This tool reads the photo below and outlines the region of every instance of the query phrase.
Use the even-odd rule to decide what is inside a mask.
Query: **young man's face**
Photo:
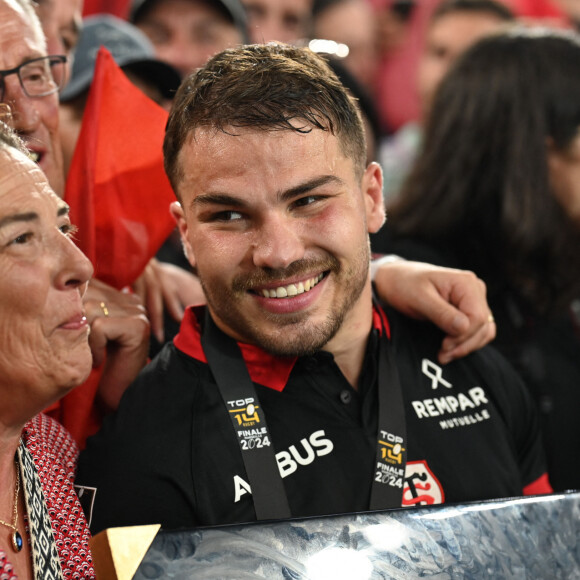
[[[220,328],[238,340],[258,345],[272,353],[289,356],[316,352],[333,338],[338,341],[358,324],[371,325],[368,231],[377,231],[383,223],[382,177],[379,166],[371,163],[361,179],[356,177],[352,161],[343,155],[336,137],[317,129],[305,134],[288,131],[235,130],[236,136],[203,128],[185,143],[179,158],[183,176],[177,190],[183,209],[176,203],[173,208],[190,259],[197,269],[214,319]]]

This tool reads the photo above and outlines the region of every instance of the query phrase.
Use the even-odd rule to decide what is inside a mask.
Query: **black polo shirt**
[[[200,311],[189,309],[178,336],[148,365],[123,397],[118,412],[106,420],[101,432],[91,439],[81,456],[77,484],[97,488],[91,526],[94,533],[106,527],[158,523],[170,528],[255,521],[252,499],[234,428],[201,349],[199,329]],[[537,416],[521,380],[501,356],[489,347],[444,367],[437,364],[437,353],[442,337],[430,324],[418,323],[389,312],[391,341],[402,386],[407,426],[407,460],[402,505],[425,505],[521,495],[525,487],[537,481],[545,472]],[[377,355],[379,329],[375,328],[370,335],[359,390],[353,390],[328,352],[298,359],[275,357],[247,344],[240,346],[269,426],[271,439],[293,517],[367,511],[374,471],[377,440]]]

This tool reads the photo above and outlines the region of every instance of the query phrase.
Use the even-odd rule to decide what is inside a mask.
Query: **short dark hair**
[[[485,13],[496,17],[507,22],[515,20],[515,14],[504,3],[494,0],[443,0],[434,10],[431,17],[431,23],[444,16],[458,12]]]
[[[306,134],[314,128],[329,132],[338,138],[342,152],[353,161],[358,176],[363,174],[366,163],[366,147],[362,122],[356,101],[344,87],[324,59],[308,49],[276,43],[251,45],[226,50],[211,58],[206,65],[185,79],[176,95],[167,125],[163,149],[166,172],[176,194],[180,177],[178,157],[187,137],[198,128],[209,127],[234,135],[236,129],[249,127],[267,131],[289,130]]]
[[[558,151],[566,151],[576,136],[580,123],[580,38],[571,32],[534,28],[514,27],[480,40],[459,58],[443,81],[436,95],[426,129],[423,149],[398,199],[388,207],[389,230],[398,235],[413,236],[431,244],[445,243],[460,252],[472,242],[465,267],[481,272],[481,264],[505,279],[540,311],[562,303],[579,290],[580,272],[574,267],[580,242],[578,228],[558,202],[553,192],[548,161],[548,139]]]

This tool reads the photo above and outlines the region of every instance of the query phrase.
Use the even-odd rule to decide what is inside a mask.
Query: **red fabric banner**
[[[162,145],[168,114],[130,82],[105,48],[101,47],[97,59],[95,73],[83,118],[82,126],[67,180],[65,198],[71,208],[71,221],[80,228],[77,235],[78,245],[94,264],[96,278],[119,289],[132,284],[142,272],[148,262],[156,253],[175,225],[169,211],[169,205],[175,198],[163,168]]]

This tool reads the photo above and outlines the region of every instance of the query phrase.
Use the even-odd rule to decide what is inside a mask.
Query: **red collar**
[[[296,361],[298,357],[279,357],[268,353],[256,346],[244,343],[238,343],[251,378],[253,382],[266,386],[279,392],[283,391]],[[188,307],[183,318],[180,329],[173,342],[177,349],[197,360],[208,363],[201,344],[201,331],[198,320],[203,314],[203,307]],[[390,339],[390,330],[387,318],[382,309],[375,305],[373,312],[373,326],[381,332],[384,327],[387,335]]]

